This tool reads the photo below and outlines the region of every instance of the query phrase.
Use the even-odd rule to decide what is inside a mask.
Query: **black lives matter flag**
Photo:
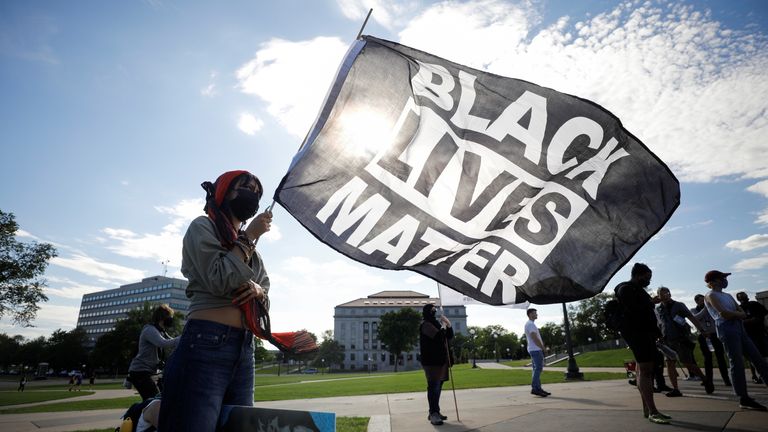
[[[414,270],[479,301],[494,304],[565,302],[590,297],[602,291],[609,280],[665,223],[679,204],[679,183],[665,164],[624,128],[614,115],[592,102],[523,81],[482,72],[388,41],[365,37],[351,46],[315,123],[275,194],[275,199],[321,241],[357,261],[380,268]]]

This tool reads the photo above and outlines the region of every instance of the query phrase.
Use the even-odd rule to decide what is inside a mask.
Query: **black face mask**
[[[244,188],[240,188],[236,190],[238,195],[227,203],[227,204],[233,216],[241,221],[245,221],[253,217],[256,213],[258,211],[261,194]]]
[[[163,320],[163,322],[162,322],[165,329],[169,329],[173,327],[173,319],[172,317],[168,317]]]

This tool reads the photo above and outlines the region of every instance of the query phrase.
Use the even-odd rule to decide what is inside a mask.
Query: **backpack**
[[[620,328],[624,318],[623,308],[618,300],[614,298],[605,303],[603,312],[605,320],[606,327],[610,330],[614,331],[618,331]]]
[[[132,429],[129,431],[123,431],[124,427],[123,426],[116,428],[116,432],[135,432],[138,425],[139,420],[145,407],[155,400],[157,398],[151,398],[132,404],[121,418],[124,422],[123,421],[123,425],[128,426]],[[126,422],[126,420],[130,420],[130,422]]]

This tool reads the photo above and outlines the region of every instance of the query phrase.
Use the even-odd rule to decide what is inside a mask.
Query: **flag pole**
[[[373,9],[374,8],[370,8],[364,21],[357,35],[356,40],[360,40],[365,27],[372,13]],[[273,208],[276,203],[277,202],[273,199],[272,203],[264,210],[270,212],[271,212]],[[305,137],[300,146],[299,151],[301,147],[306,140],[309,135],[309,131],[308,131]]]
[[[447,337],[444,340],[444,345],[446,352],[446,356],[448,364],[449,373],[449,377],[451,382],[452,391],[454,402],[457,420],[459,422],[461,421],[460,418],[457,401],[455,390],[454,377],[453,379],[450,351],[448,345]],[[440,283],[436,281],[438,289],[438,297],[440,301],[440,305],[441,315],[445,316],[444,310],[443,308],[440,287]]]
[[[360,29],[356,38],[356,40],[360,40],[364,29],[372,13],[373,9],[374,8],[370,8],[368,13]]]

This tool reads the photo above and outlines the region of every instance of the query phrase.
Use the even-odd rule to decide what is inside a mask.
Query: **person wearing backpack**
[[[621,305],[622,317],[619,329],[622,336],[632,351],[637,365],[637,386],[641,397],[643,414],[650,422],[660,424],[669,424],[671,417],[660,412],[655,405],[653,388],[654,370],[654,362],[657,350],[656,342],[662,336],[657,325],[654,310],[654,304],[659,302],[658,296],[652,299],[645,289],[650,283],[652,276],[652,271],[646,264],[636,263],[632,268],[630,281],[620,283],[614,290],[618,301]]]
[[[676,363],[678,359],[693,375],[701,378],[707,394],[715,392],[712,381],[705,376],[695,362],[694,353],[695,344],[691,340],[690,326],[686,323],[686,319],[693,323],[701,334],[704,330],[700,323],[683,303],[673,301],[669,288],[661,286],[657,290],[657,294],[661,302],[656,308],[657,319],[664,338],[664,342],[678,355],[676,359],[667,359],[667,370],[673,390],[665,394],[669,397],[682,397],[678,384],[678,375],[676,369]]]

